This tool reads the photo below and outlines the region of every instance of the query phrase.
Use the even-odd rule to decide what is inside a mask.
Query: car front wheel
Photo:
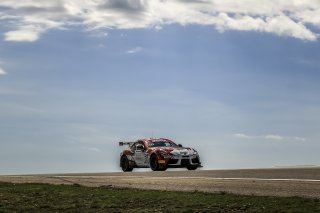
[[[158,171],[159,169],[159,165],[157,156],[154,154],[152,156],[151,154],[150,161],[150,168],[154,171]]]
[[[154,171],[164,171],[168,168],[166,166],[158,163],[158,156],[157,158],[156,154],[152,154],[154,155],[151,155],[150,160],[150,168]]]

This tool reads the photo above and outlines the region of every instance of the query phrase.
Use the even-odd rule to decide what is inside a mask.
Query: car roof
[[[144,139],[138,141],[152,142],[166,141],[167,142],[173,142],[173,141],[168,139],[162,138],[148,138]]]

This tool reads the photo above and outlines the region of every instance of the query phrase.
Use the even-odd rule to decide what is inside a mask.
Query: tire
[[[166,171],[167,169],[167,167],[166,166],[162,166],[160,170],[161,171]]]
[[[126,172],[130,172],[134,169],[130,166],[130,163],[128,159],[125,155],[123,155],[120,160],[120,164],[123,171]]]
[[[154,171],[158,171],[159,169],[159,165],[157,156],[154,154],[152,156],[151,154],[150,161],[150,168]]]
[[[188,168],[186,169],[191,170],[195,170],[199,167],[197,166],[193,166],[190,165],[186,167]]]
[[[150,168],[154,171],[164,171],[168,168],[164,165],[162,165],[158,163],[158,158],[154,153],[152,156],[151,154],[150,161]]]

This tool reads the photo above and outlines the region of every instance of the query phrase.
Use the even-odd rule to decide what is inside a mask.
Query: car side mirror
[[[183,147],[182,144],[178,144],[178,147]]]

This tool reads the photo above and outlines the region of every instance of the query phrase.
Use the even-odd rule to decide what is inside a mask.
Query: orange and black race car
[[[168,139],[160,138],[155,139],[153,138],[149,138],[147,139],[141,139],[134,142],[119,142],[119,146],[128,145],[129,147],[121,152],[120,157],[120,166],[124,172],[129,172],[133,170],[133,168],[150,168],[154,171],[163,171],[169,168],[186,168],[189,170],[194,170],[201,166],[200,158],[198,153],[195,149],[183,147],[181,144],[177,144],[172,141]]]

